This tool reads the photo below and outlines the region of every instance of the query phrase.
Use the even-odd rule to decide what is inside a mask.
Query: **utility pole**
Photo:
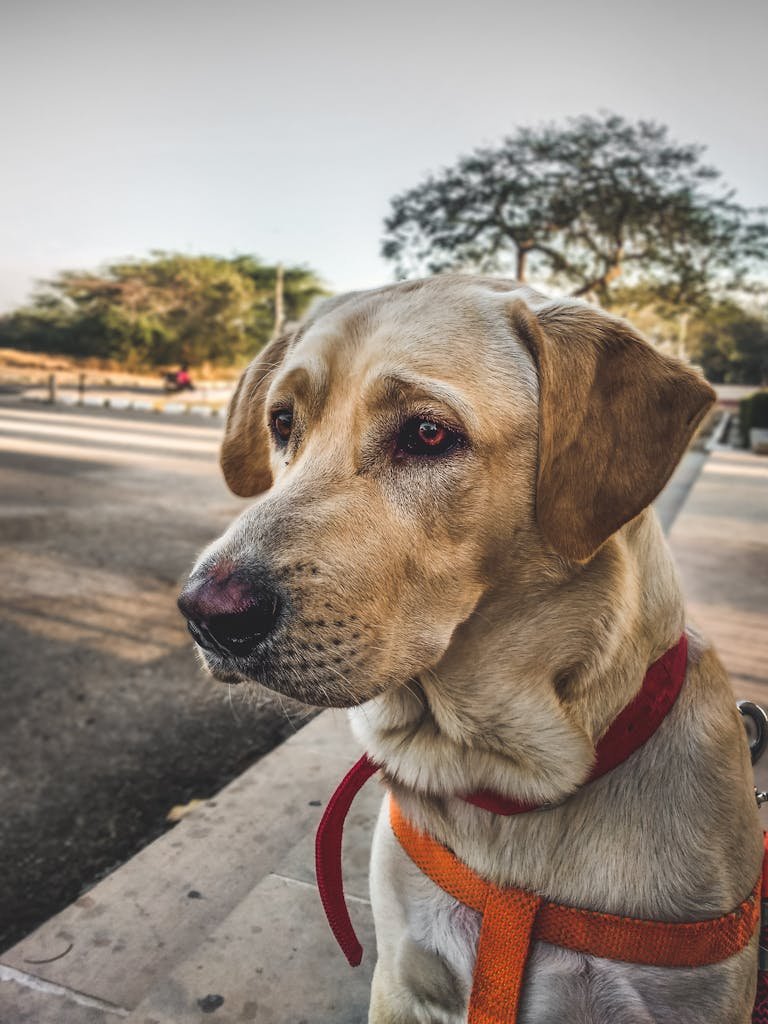
[[[273,331],[273,338],[276,338],[282,331],[285,318],[284,311],[284,273],[282,263],[278,263],[276,267],[275,298],[275,317]]]

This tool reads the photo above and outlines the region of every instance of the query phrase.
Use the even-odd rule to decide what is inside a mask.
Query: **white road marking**
[[[147,432],[159,435],[163,433],[171,435],[200,436],[208,437],[221,435],[222,423],[212,418],[210,425],[196,423],[192,425],[181,425],[164,421],[159,415],[156,422],[149,421],[143,417],[135,420],[129,417],[117,417],[106,415],[90,415],[67,412],[52,411],[43,407],[39,410],[7,406],[0,406],[0,417],[28,421],[46,423],[72,423],[76,425],[85,425],[118,429],[122,431]]]
[[[0,431],[9,433],[32,434],[53,439],[83,440],[101,443],[105,441],[118,446],[138,446],[152,448],[163,448],[170,451],[189,452],[193,451],[214,453],[218,451],[219,444],[217,438],[206,439],[186,438],[179,435],[169,435],[152,431],[111,428],[104,427],[98,422],[91,422],[80,427],[49,420],[43,422],[12,420],[6,419],[0,412]]]

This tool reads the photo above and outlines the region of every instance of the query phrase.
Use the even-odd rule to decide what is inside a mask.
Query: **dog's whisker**
[[[228,704],[234,720],[238,725],[240,722],[240,718],[235,709],[234,703],[232,697],[232,692],[233,688],[232,684],[228,684],[227,687]]]
[[[406,680],[403,684],[403,688],[407,690],[422,707],[426,708],[427,704],[424,695],[414,690],[410,680]]]
[[[274,691],[277,697],[277,699],[283,715],[287,722],[295,733],[297,729],[293,721],[287,711],[283,702],[282,696],[279,691]]]

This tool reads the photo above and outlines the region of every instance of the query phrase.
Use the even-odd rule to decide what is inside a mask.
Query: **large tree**
[[[496,147],[482,147],[392,200],[381,253],[395,263],[398,276],[457,269],[513,272],[517,278],[544,277],[576,294],[607,301],[616,286],[642,283],[663,301],[702,304],[720,287],[742,285],[768,262],[768,227],[760,211],[746,210],[722,184],[719,172],[702,161],[703,147],[674,143],[665,127],[648,121],[630,122],[613,114],[573,118],[564,125],[519,129]]]

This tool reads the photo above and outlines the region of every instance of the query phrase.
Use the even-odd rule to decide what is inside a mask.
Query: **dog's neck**
[[[682,597],[672,562],[653,512],[646,511],[611,539],[586,566],[566,569],[555,561],[533,581],[504,577],[504,585],[487,592],[469,619],[456,630],[451,645],[439,664],[405,685],[385,693],[352,713],[353,728],[367,751],[395,783],[416,792],[440,798],[485,788],[506,796],[537,802],[557,801],[572,792],[590,776],[595,744],[612,720],[640,689],[647,666],[678,640],[684,625]]]

